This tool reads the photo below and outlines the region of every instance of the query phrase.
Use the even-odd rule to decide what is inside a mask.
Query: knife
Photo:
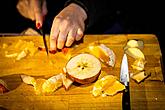
[[[129,85],[129,77],[128,64],[127,55],[125,54],[124,53],[121,65],[120,76],[120,82],[124,84],[126,88],[123,92],[122,101],[122,109],[125,110],[130,110],[131,106],[130,108],[130,100]]]
[[[48,56],[49,51],[48,53],[48,47],[46,41],[45,33],[44,24],[43,24],[41,28],[40,25],[36,25],[37,29],[39,29],[41,35],[42,35],[45,49]]]

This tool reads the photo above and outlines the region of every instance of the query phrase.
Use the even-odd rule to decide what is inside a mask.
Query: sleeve
[[[109,0],[68,0],[65,4],[65,6],[69,5],[71,3],[75,3],[82,7],[85,11],[87,15],[86,26],[86,28],[90,27],[92,25],[96,22],[102,17],[107,17],[105,16],[110,15],[114,13],[115,13],[115,11],[114,7],[116,4],[115,2],[115,4]]]

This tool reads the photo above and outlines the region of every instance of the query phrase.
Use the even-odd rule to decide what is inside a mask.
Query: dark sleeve
[[[115,5],[113,1],[112,3],[110,0],[68,0],[66,3],[66,5],[69,5],[71,3],[75,3],[82,7],[84,9],[87,14],[86,26],[87,28],[89,27],[99,20],[100,18],[105,17],[108,15],[109,17],[112,14],[116,13],[116,9],[114,8],[116,4],[115,2]]]

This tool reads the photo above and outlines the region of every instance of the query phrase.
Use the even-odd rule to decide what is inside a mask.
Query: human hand
[[[85,12],[79,5],[72,3],[66,7],[55,17],[51,28],[50,37],[50,50],[54,50],[61,49],[65,46],[69,47],[69,46],[73,45],[72,44],[75,40],[77,41],[81,39],[83,35],[83,33],[85,29],[85,24],[84,22],[87,18],[87,16]]]
[[[44,18],[47,13],[47,11],[46,0],[19,0],[18,5],[17,3],[17,8],[21,15],[25,17],[34,21],[36,21],[36,24],[37,28],[43,27],[42,26]]]

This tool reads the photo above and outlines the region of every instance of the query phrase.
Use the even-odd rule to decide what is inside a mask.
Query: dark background
[[[124,34],[128,33],[139,34],[155,34],[158,38],[164,59],[165,50],[163,34],[164,21],[164,14],[163,3],[157,0],[158,1],[149,1],[145,0],[145,1],[138,0],[127,1],[129,0],[124,1],[116,0],[118,1],[114,2],[113,8],[107,9],[107,13],[113,9],[113,13],[111,13],[111,15],[102,16],[97,22],[86,30],[86,34]],[[2,0],[4,1],[0,1],[0,33],[20,33],[29,27],[36,29],[35,27],[35,23],[32,21],[21,16],[18,12],[16,8],[17,0]],[[64,2],[59,2],[61,0],[57,0],[57,4],[59,5],[56,5],[57,8],[55,13],[48,13],[48,18],[46,21],[47,33],[49,34],[51,26],[51,23],[53,18],[63,7]],[[50,6],[48,6],[48,10],[52,10]]]

